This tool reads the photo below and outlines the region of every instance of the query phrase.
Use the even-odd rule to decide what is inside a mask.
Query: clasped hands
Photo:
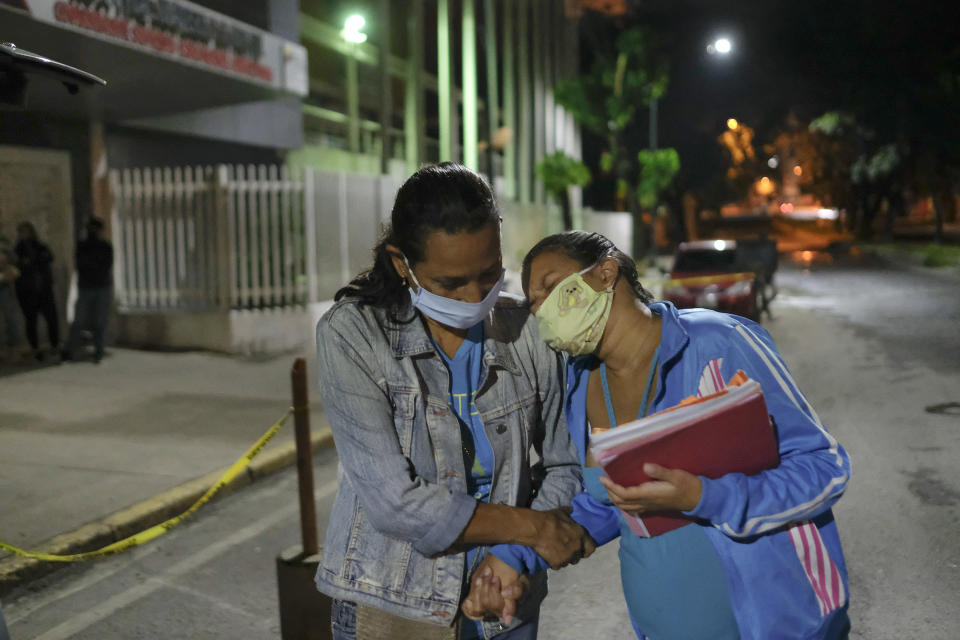
[[[653,480],[633,487],[624,487],[601,475],[600,482],[606,487],[612,503],[625,512],[639,514],[649,511],[671,510],[690,511],[700,503],[703,485],[698,477],[685,471],[667,468],[651,463],[646,463],[643,470]],[[529,585],[529,579],[489,553],[478,567],[471,582],[471,590],[462,605],[463,614],[474,620],[493,615],[508,624],[516,612],[517,602]],[[543,512],[537,527],[537,542],[531,546],[555,570],[593,554],[596,544],[586,531],[569,517],[569,509]]]
[[[471,589],[461,608],[466,617],[476,620],[491,616],[501,619],[508,625],[516,612],[517,602],[529,586],[529,578],[521,574],[492,554],[488,554],[475,571],[471,583]],[[569,517],[570,508],[530,513],[534,517],[533,530],[529,532],[530,546],[554,569],[558,569],[590,556],[596,548],[596,544],[587,532]]]

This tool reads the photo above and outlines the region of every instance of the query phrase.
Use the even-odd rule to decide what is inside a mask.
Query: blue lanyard
[[[659,344],[653,356],[645,387],[641,405],[637,415],[637,419],[645,417],[647,410],[648,399],[658,363],[660,350]],[[610,427],[613,428],[618,426],[616,419],[608,383],[605,363],[601,363],[600,368],[601,385],[606,405]]]

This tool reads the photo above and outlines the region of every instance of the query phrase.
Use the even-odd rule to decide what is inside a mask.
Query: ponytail
[[[373,250],[373,263],[371,267],[357,275],[351,282],[337,291],[333,300],[338,301],[346,297],[356,298],[361,305],[371,305],[390,309],[392,320],[399,321],[399,317],[409,304],[409,295],[402,279],[395,269],[390,255],[387,250],[387,244],[393,244],[390,231],[388,228]]]

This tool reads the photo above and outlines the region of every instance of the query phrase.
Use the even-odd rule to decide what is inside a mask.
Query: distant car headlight
[[[751,293],[753,285],[753,280],[741,280],[727,287],[726,292],[729,295],[747,295]]]

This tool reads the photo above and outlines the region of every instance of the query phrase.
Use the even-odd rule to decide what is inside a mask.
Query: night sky
[[[670,64],[670,85],[660,105],[659,144],[677,148],[683,167],[679,181],[683,187],[696,188],[725,170],[728,160],[716,140],[730,116],[757,130],[756,143],[769,142],[791,113],[804,123],[831,109],[844,109],[903,130],[905,138],[917,137],[913,127],[931,111],[944,110],[944,96],[927,89],[949,82],[956,86],[960,77],[960,2],[921,0],[908,3],[891,0],[806,0],[802,3],[779,0],[743,0],[723,3],[710,0],[633,0],[628,15],[617,20],[622,27],[634,24],[651,26],[664,41]],[[726,58],[707,55],[706,45],[721,34],[733,40],[734,51]],[[632,135],[638,146],[647,146],[647,112],[640,113]],[[584,152],[588,165],[603,146],[597,141],[586,140]],[[611,188],[600,178],[586,195],[601,199]],[[595,28],[609,17],[586,13],[582,28]],[[950,138],[960,137],[960,128],[951,127],[939,133]],[[584,62],[590,61],[589,45],[584,46]],[[950,114],[940,114],[948,123],[954,122]]]

